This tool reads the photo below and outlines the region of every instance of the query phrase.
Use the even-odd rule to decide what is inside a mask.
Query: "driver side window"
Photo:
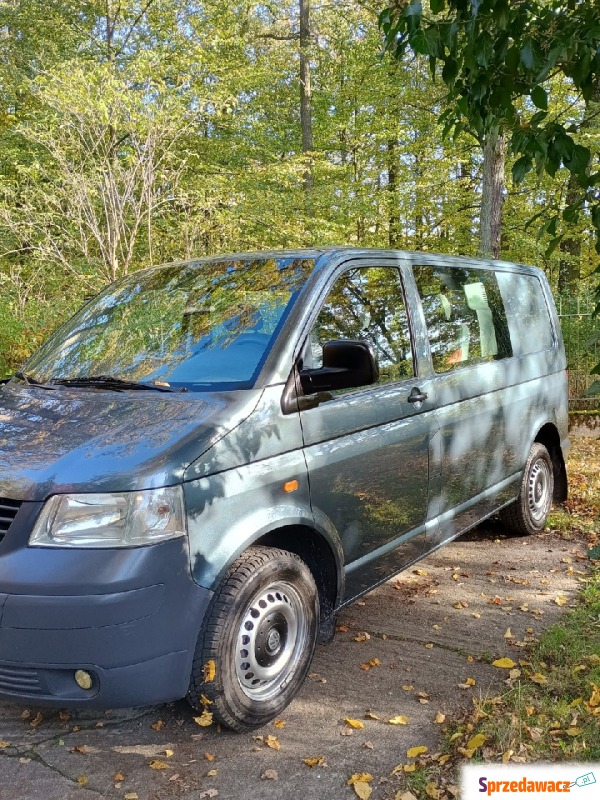
[[[383,385],[414,376],[413,361],[408,322],[399,270],[394,267],[361,267],[348,270],[340,276],[329,292],[309,337],[304,358],[304,366],[310,368],[322,367],[322,349],[325,342],[342,339],[362,340],[370,343],[378,360],[380,377],[377,385]]]

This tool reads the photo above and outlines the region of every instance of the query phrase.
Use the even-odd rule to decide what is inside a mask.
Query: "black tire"
[[[551,509],[554,489],[554,476],[552,460],[545,446],[537,442],[532,447],[525,468],[521,484],[520,492],[515,502],[501,510],[500,514],[503,523],[513,533],[521,535],[529,535],[537,533],[545,527]]]
[[[267,547],[249,547],[232,565],[216,591],[203,623],[196,648],[187,698],[193,708],[211,710],[214,720],[235,731],[242,732],[264,725],[280,714],[300,688],[309,669],[316,642],[319,613],[318,592],[311,572],[299,556],[284,550]]]

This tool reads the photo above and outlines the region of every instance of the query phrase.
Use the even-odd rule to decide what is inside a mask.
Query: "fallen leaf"
[[[422,754],[428,752],[428,746],[415,746],[407,750],[407,756],[410,758],[415,758]]]
[[[199,716],[193,717],[195,723],[202,727],[207,727],[211,725],[213,721],[213,713],[206,710]]]
[[[363,723],[359,720],[349,718],[345,718],[344,721],[348,726],[354,729],[362,729],[365,727]]]
[[[364,715],[366,719],[376,720],[380,720],[382,718],[370,711],[366,711]]]
[[[416,771],[416,763],[410,763],[412,764],[407,764],[403,765],[403,772],[406,773],[412,773]]]
[[[38,727],[43,720],[43,716],[42,716],[41,712],[38,712],[34,719],[30,721],[30,726],[34,728]]]
[[[354,641],[358,642],[362,642],[370,640],[371,638],[370,634],[366,632],[360,632],[354,637]]]
[[[434,645],[433,643],[428,643],[423,646],[428,649],[433,649]]]
[[[126,792],[124,796],[124,800],[138,800],[138,794],[134,792]]]
[[[358,782],[365,783],[369,783],[373,780],[373,776],[369,773],[364,772],[360,773],[355,773],[348,779],[347,784],[352,786]]]
[[[405,691],[412,691],[414,688],[414,686],[409,684],[406,684],[402,686],[402,689]]]
[[[348,632],[349,628],[348,625],[343,624],[341,625],[336,626],[336,630],[339,632]]]
[[[509,626],[506,631],[504,635],[504,638],[509,639],[515,638]]]
[[[477,612],[473,612],[472,611],[471,616],[477,619],[479,619],[481,618],[481,614]]]
[[[559,595],[555,598],[554,603],[560,606],[565,606],[568,602],[568,598],[563,595]]]
[[[208,752],[205,752],[204,755],[205,760],[211,762],[215,760],[215,755]]]
[[[0,749],[4,749],[11,746],[11,743],[7,741],[0,740]]]
[[[409,720],[408,716],[402,715],[398,715],[390,719],[388,719],[388,723],[392,725],[404,725],[408,724]]]
[[[286,723],[284,720],[277,720],[273,722],[273,726],[280,729],[285,727]]]
[[[396,793],[394,800],[418,800],[413,793],[409,791],[404,792],[400,791]]]
[[[363,745],[363,749],[364,748],[372,750],[374,749],[374,746],[371,741],[365,741]]]
[[[163,720],[161,719],[160,719],[153,724],[151,726],[154,730],[159,731],[163,728],[165,724]]]
[[[278,780],[278,774],[275,770],[271,769],[267,769],[261,776],[261,779],[266,780]]]
[[[310,767],[321,766],[326,766],[326,761],[324,756],[318,756],[316,757],[307,758],[303,760],[306,765]]]
[[[443,765],[449,761],[451,755],[447,754],[443,754],[437,759],[438,763]]]
[[[457,609],[461,609],[468,608],[469,604],[465,601],[458,601],[457,603],[453,604],[453,607]]]
[[[537,684],[542,685],[548,683],[548,679],[542,674],[538,672],[537,672],[531,676],[531,681]]]
[[[486,736],[480,733],[481,734],[477,734],[470,739],[467,744],[467,748],[471,750],[475,750],[482,746],[487,740]]]
[[[372,793],[372,789],[369,784],[365,782],[358,781],[353,784],[354,790],[357,796],[362,800],[369,800]]]
[[[174,755],[174,751],[171,749],[165,749],[164,751],[164,755],[168,758],[173,756]]]
[[[496,660],[491,664],[498,668],[511,669],[516,666],[515,662],[509,658],[505,657]]]
[[[571,736],[576,736],[580,734],[581,732],[581,728],[574,726],[575,727],[570,727],[566,729],[566,733]]]
[[[430,782],[425,787],[426,794],[434,800],[439,800],[440,796],[440,791],[434,783]]]
[[[207,772],[207,777],[216,777],[218,773],[218,770],[216,769],[212,769]]]
[[[82,786],[86,786],[88,784],[89,780],[87,776],[85,775],[81,775],[76,778],[78,785]]]
[[[263,738],[264,744],[270,748],[276,750],[280,750],[281,746],[280,742],[274,735],[269,735]]]
[[[214,660],[210,659],[203,666],[203,681],[206,683],[212,682],[216,675],[216,665]]]
[[[151,769],[156,770],[160,770],[169,769],[169,765],[165,762],[159,759],[154,759],[147,764]]]
[[[360,668],[364,670],[368,670],[381,664],[380,660],[377,658],[372,658],[371,660],[367,662],[360,665]]]
[[[19,758],[19,763],[24,764],[30,763],[31,762],[31,758],[27,757],[23,757]]]
[[[418,569],[413,570],[413,573],[416,574],[423,576],[427,576],[428,574],[429,573],[425,570],[420,568]]]
[[[118,772],[113,776],[113,781],[116,782],[121,782],[125,780],[125,776],[122,773]]]
[[[445,722],[446,718],[445,714],[441,713],[442,712],[437,712],[434,720],[435,724],[442,724]]]
[[[217,797],[219,793],[217,789],[214,788],[210,788],[202,792],[197,796],[200,798],[212,798]]]

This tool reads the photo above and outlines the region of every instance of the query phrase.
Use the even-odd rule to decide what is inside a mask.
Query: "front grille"
[[[37,694],[42,693],[42,688],[40,684],[37,671],[35,669],[4,665],[0,664],[0,692],[19,694]]]
[[[19,501],[4,498],[0,498],[0,541],[2,540],[9,529],[22,503]]]

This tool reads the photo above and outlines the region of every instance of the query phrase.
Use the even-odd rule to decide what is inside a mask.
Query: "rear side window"
[[[507,320],[496,273],[484,270],[474,270],[440,266],[414,266],[414,273],[426,320],[434,369],[438,373],[444,373],[460,367],[510,357],[512,350]]]
[[[514,355],[522,355],[552,349],[555,343],[553,328],[542,285],[537,276],[511,272],[499,272],[497,276],[511,334]]]

